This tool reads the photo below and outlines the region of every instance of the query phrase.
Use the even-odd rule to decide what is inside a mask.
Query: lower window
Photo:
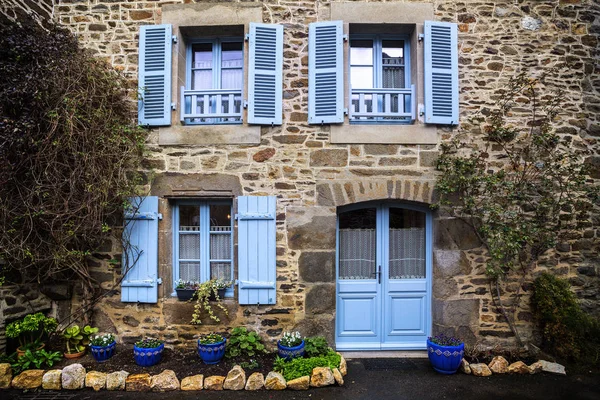
[[[212,279],[233,280],[233,251],[232,220],[231,216],[232,204],[228,201],[184,201],[176,203],[174,211],[174,239],[173,244],[174,264],[174,275],[175,283],[179,280],[203,282]],[[233,296],[233,289],[229,288],[225,296]]]

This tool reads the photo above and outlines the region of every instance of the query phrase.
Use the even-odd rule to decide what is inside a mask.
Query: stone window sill
[[[345,124],[341,125],[331,125],[331,143],[338,144],[408,144],[412,145],[421,144],[437,144],[439,141],[439,136],[435,126],[426,126],[422,124],[406,125],[358,125]]]
[[[236,125],[217,125],[185,126],[177,125],[159,129],[159,145],[207,145],[230,144],[260,144],[260,126]]]

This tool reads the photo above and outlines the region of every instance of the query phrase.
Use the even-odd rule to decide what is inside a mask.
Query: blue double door
[[[340,350],[411,350],[424,349],[431,329],[431,216],[426,207],[381,203],[343,208],[338,212],[337,243],[337,281],[336,348]]]

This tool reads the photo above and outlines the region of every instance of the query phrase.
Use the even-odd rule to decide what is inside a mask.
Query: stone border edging
[[[468,374],[472,374],[475,376],[490,376],[493,374],[535,374],[543,371],[555,374],[566,375],[565,368],[563,365],[543,360],[539,360],[529,366],[522,361],[518,361],[511,364],[502,356],[495,356],[489,364],[481,363],[477,363],[471,364],[463,358],[463,359],[459,368],[461,372]]]
[[[336,384],[340,386],[344,384],[343,376],[347,375],[347,362],[341,355],[340,367],[332,369],[325,367],[314,368],[311,376],[304,376],[287,382],[281,374],[273,371],[269,372],[266,378],[259,372],[254,372],[246,380],[246,373],[239,365],[235,365],[228,373],[226,377],[220,376],[209,376],[205,378],[202,374],[185,377],[180,382],[173,370],[163,370],[160,374],[152,375],[147,373],[137,374],[130,374],[125,371],[117,371],[110,373],[91,371],[87,372],[81,364],[71,364],[61,369],[47,370],[27,370],[13,377],[11,365],[7,363],[0,364],[0,389],[12,389],[28,390],[41,388],[47,390],[79,390],[85,388],[90,388],[96,391],[104,390],[113,391],[131,391],[152,392],[211,390],[247,390],[251,391],[263,389],[270,390],[307,390],[311,387],[322,387]]]

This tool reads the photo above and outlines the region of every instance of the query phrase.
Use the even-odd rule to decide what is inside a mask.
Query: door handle
[[[376,272],[373,272],[372,275],[376,275],[377,276],[378,284],[381,284],[381,266],[379,265]]]

